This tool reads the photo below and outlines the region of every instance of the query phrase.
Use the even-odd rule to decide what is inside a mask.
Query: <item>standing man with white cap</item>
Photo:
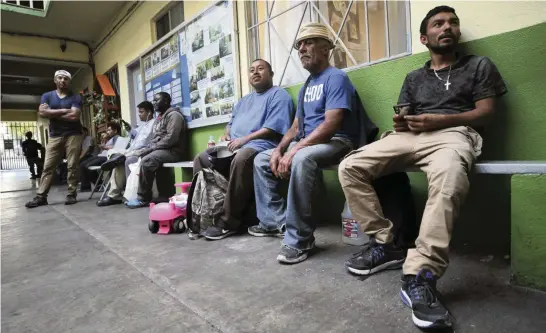
[[[249,228],[249,234],[256,236],[267,236],[284,237],[277,260],[282,263],[292,264],[301,262],[307,258],[309,252],[314,246],[314,239],[315,222],[312,217],[312,196],[321,168],[338,164],[344,156],[358,145],[359,131],[358,110],[356,92],[345,72],[330,66],[328,59],[333,42],[325,25],[318,23],[310,23],[301,28],[294,46],[298,51],[303,67],[310,72],[310,77],[299,93],[296,117],[291,127],[277,147],[258,154],[254,163],[254,184],[259,225]],[[277,185],[284,180],[289,182],[288,193],[286,201],[281,195]]]
[[[47,196],[51,186],[54,172],[66,153],[68,169],[68,194],[66,198],[65,205],[76,204],[77,186],[78,179],[77,175],[79,159],[83,137],[82,132],[82,126],[80,122],[81,106],[81,98],[79,95],[72,93],[69,89],[71,78],[71,74],[64,70],[59,70],[55,72],[54,79],[57,89],[46,93],[42,95],[38,113],[40,117],[49,119],[49,141],[46,147],[45,161],[39,188],[36,197],[25,205],[28,208],[34,208],[39,206],[48,205]]]

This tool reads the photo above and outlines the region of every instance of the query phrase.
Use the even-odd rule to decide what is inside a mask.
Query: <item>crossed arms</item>
[[[60,119],[68,121],[79,121],[81,112],[80,108],[73,106],[69,109],[51,109],[47,103],[42,103],[39,107],[38,113],[41,118],[54,119]]]

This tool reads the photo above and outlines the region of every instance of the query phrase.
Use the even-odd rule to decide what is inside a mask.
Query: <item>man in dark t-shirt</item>
[[[496,99],[508,91],[494,63],[488,57],[459,55],[456,50],[460,35],[459,19],[452,7],[440,6],[429,11],[420,26],[420,42],[428,47],[431,59],[423,67],[408,74],[403,84],[398,103],[406,105],[393,118],[395,131],[349,155],[339,166],[339,178],[351,211],[365,233],[371,237],[370,244],[346,262],[347,269],[354,274],[367,275],[389,268],[403,268],[402,288],[400,293],[403,302],[411,308],[413,323],[422,328],[441,328],[451,326],[449,314],[437,297],[436,282],[444,273],[449,263],[448,254],[453,225],[469,188],[468,173],[481,152],[482,138],[477,130],[485,125],[494,112]],[[408,249],[407,255],[393,244],[392,223],[383,215],[377,195],[372,186],[373,179],[413,166],[418,167],[426,173],[429,185],[428,198],[414,249]]]
[[[41,153],[43,148],[41,144],[36,141],[37,140],[32,139],[33,133],[29,131],[25,135],[27,139],[21,143],[22,148],[23,152],[28,164],[31,175],[31,179],[36,179],[41,177],[43,162],[38,153],[40,151]],[[35,170],[35,164],[36,166],[36,173]]]
[[[76,203],[77,185],[77,176],[79,157],[81,150],[81,144],[83,139],[82,132],[82,126],[80,122],[81,106],[81,96],[74,94],[69,90],[69,86],[71,79],[71,74],[63,69],[55,72],[54,79],[57,89],[42,95],[38,113],[40,117],[49,119],[49,141],[46,147],[46,153],[43,172],[40,182],[40,186],[34,199],[26,204],[26,208],[32,208],[48,204],[47,199],[47,195],[52,184],[53,175],[58,164],[62,161],[62,157],[66,154],[68,173],[67,179],[68,187],[68,194],[66,198],[65,204],[70,205]]]

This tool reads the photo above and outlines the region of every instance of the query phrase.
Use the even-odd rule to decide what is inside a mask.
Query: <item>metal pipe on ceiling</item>
[[[3,103],[24,104],[39,104],[42,96],[28,95],[4,94],[1,94],[1,102]]]

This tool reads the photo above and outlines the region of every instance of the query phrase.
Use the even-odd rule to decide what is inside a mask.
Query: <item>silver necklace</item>
[[[451,85],[451,83],[449,81],[451,69],[451,65],[450,64],[446,81],[444,85],[446,88],[446,90],[449,90],[449,85]],[[436,76],[440,81],[444,82],[444,81],[437,73],[435,69],[434,68],[434,72]]]

